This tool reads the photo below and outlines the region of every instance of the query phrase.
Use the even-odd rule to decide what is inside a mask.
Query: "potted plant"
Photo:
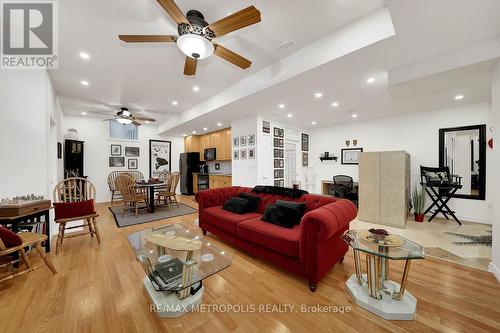
[[[420,186],[420,189],[417,183],[413,190],[413,193],[412,198],[414,211],[415,221],[418,222],[423,222],[424,220],[424,213],[426,201],[426,197],[425,186]]]

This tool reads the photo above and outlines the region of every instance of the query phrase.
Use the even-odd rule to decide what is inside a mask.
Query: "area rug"
[[[122,218],[122,207],[120,206],[109,207],[109,209],[112,213],[114,217],[116,223],[118,227],[123,227],[155,221],[185,215],[191,214],[197,212],[196,209],[181,203],[179,203],[179,207],[173,206],[171,208],[165,207],[156,208],[154,213],[150,213],[146,211],[140,212],[137,217],[132,212],[126,212]]]
[[[471,235],[448,232],[445,232],[446,234],[460,238],[464,240],[465,241],[454,241],[453,244],[458,245],[477,245],[492,246],[492,235]]]

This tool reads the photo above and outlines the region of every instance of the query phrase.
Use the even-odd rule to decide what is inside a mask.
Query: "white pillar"
[[[493,229],[492,261],[490,265],[490,271],[492,271],[500,283],[500,192],[499,188],[500,180],[500,172],[491,172],[493,179],[487,180],[489,182],[494,182],[493,205],[494,210]],[[494,147],[492,156],[493,160],[492,164],[496,170],[500,164],[500,61],[496,66],[493,74],[492,91],[492,119],[493,129]]]

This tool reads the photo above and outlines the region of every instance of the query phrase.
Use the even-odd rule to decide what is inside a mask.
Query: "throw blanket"
[[[303,195],[308,193],[308,192],[304,190],[287,188],[282,187],[268,186],[258,185],[253,188],[251,192],[269,194],[281,195],[290,197],[295,198],[299,198]]]

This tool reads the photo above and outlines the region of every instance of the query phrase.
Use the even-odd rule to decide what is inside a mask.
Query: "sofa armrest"
[[[310,283],[315,284],[339,261],[343,258],[348,249],[347,245],[339,236],[349,229],[349,223],[357,216],[357,208],[350,200],[340,199],[335,202],[320,207],[305,214],[301,222],[300,251],[300,261],[305,265],[306,271],[306,275]]]

